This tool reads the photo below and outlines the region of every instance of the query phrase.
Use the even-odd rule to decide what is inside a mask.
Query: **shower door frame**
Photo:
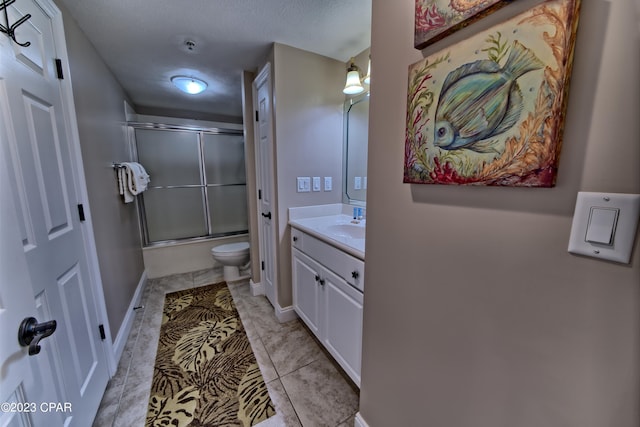
[[[186,125],[175,125],[158,123],[129,121],[127,124],[132,160],[138,162],[138,150],[135,129],[189,132],[198,133],[199,168],[200,184],[193,184],[155,187],[150,185],[147,189],[201,188],[202,197],[202,206],[206,221],[207,235],[201,236],[155,241],[150,241],[146,217],[146,212],[143,197],[136,197],[136,203],[140,224],[140,229],[143,247],[150,247],[205,240],[209,239],[247,234],[249,230],[247,225],[247,229],[233,232],[217,233],[212,233],[212,225],[209,204],[209,197],[207,189],[211,187],[242,185],[246,186],[246,169],[245,173],[245,184],[207,184],[203,138],[204,134],[215,135],[233,135],[244,136],[243,130],[219,127],[202,127]],[[245,170],[246,168],[246,153],[245,155]]]

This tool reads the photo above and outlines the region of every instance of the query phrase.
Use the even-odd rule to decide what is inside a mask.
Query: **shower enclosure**
[[[170,242],[227,236],[236,234],[247,233],[248,227],[244,143],[242,131],[229,129],[199,129],[186,127],[137,124],[130,124],[134,135],[134,157],[144,166],[151,178],[150,186],[142,195],[139,206],[145,247]]]

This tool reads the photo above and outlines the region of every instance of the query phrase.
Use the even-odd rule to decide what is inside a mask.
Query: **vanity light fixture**
[[[193,77],[181,76],[172,76],[171,81],[177,88],[186,93],[191,94],[198,94],[204,91],[208,87],[207,83],[202,80]]]
[[[360,71],[359,67],[355,63],[353,56],[350,60],[350,64],[347,70],[346,83],[342,93],[349,95],[353,95],[358,94],[364,91],[360,78]]]
[[[363,82],[368,85],[370,85],[371,67],[371,58],[369,54],[368,65],[368,67],[366,76],[364,78]]]

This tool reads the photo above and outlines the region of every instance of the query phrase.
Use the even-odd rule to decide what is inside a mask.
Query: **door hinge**
[[[59,79],[64,79],[63,72],[62,63],[61,59],[56,58],[55,61],[56,65],[57,77]]]
[[[83,204],[77,204],[78,208],[79,218],[81,222],[84,222],[86,220],[84,211]]]
[[[259,120],[259,113],[257,109],[255,112],[255,121],[258,122]]]
[[[103,341],[107,338],[106,337],[104,326],[103,324],[100,324],[99,327],[100,336]]]
[[[262,192],[260,188],[258,191],[258,199],[261,200],[262,200]]]
[[[265,271],[263,270],[265,270],[265,265],[264,261],[261,261],[261,270]]]

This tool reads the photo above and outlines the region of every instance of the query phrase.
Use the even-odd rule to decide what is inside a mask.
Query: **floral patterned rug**
[[[275,410],[226,282],[221,282],[207,286],[166,294],[161,329],[146,422],[146,426],[252,426],[274,415]]]

